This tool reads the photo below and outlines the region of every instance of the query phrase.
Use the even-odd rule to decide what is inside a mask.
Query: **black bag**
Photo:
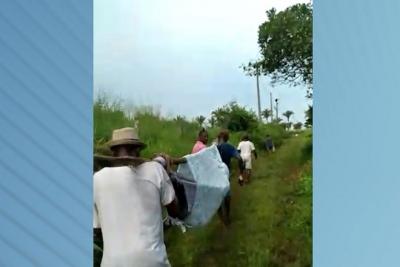
[[[174,188],[176,197],[179,203],[180,208],[179,212],[178,219],[182,220],[186,218],[190,213],[194,202],[196,190],[196,185],[195,181],[192,181],[175,172],[170,172],[170,178]]]

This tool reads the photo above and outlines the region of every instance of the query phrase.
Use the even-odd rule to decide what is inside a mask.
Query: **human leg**
[[[250,182],[251,169],[252,167],[251,157],[248,157],[246,161],[245,162],[245,171],[246,175],[245,182],[248,183]]]
[[[224,198],[218,210],[218,215],[220,219],[224,225],[229,225],[230,223],[230,192],[229,190],[227,194]]]
[[[224,221],[225,225],[229,225],[230,223],[230,195],[228,196],[226,196],[224,200],[225,212]]]

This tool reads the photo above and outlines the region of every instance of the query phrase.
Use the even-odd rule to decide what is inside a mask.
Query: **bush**
[[[110,129],[115,128],[119,128],[128,126],[133,125],[133,120],[130,120],[123,111],[121,102],[116,100],[111,102],[107,97],[103,96],[99,96],[96,100],[93,107],[94,133],[94,138],[95,144],[100,143],[105,140],[109,140],[111,137],[111,133]]]
[[[163,152],[167,153],[173,156],[181,156],[190,153],[198,134],[200,128],[197,122],[190,122],[183,117],[179,116],[175,118],[162,118],[159,113],[150,107],[140,107],[133,110],[125,110],[120,102],[115,102],[109,103],[105,98],[97,98],[94,104],[94,145],[95,153],[108,155],[110,152],[105,144],[110,138],[114,129],[125,127],[133,127],[136,123],[139,127],[139,135],[143,142],[147,143],[147,148],[143,151],[142,156],[147,157],[151,157],[154,153]],[[216,134],[210,135],[210,139],[216,136],[218,130],[209,131]]]
[[[110,138],[114,129],[125,127],[132,127],[136,124],[138,124],[140,138],[147,144],[147,148],[142,153],[144,157],[150,157],[155,153],[162,152],[167,153],[173,156],[181,156],[190,153],[197,136],[200,127],[197,121],[188,121],[185,117],[179,116],[172,118],[168,118],[162,117],[158,111],[149,106],[145,106],[129,110],[123,107],[122,101],[110,101],[105,97],[98,97],[94,104],[94,143],[95,153],[104,154],[109,154],[110,152],[105,144]],[[235,145],[239,142],[244,133],[248,133],[258,149],[263,149],[267,133],[271,136],[276,148],[282,144],[285,138],[289,137],[289,133],[278,123],[263,124],[258,122],[255,115],[233,102],[227,109],[231,110],[235,115],[229,116],[232,117],[229,142]],[[208,129],[210,144],[217,136],[222,127],[213,127]],[[249,121],[245,123],[240,119],[236,119],[236,115],[242,119],[249,115]]]
[[[246,131],[257,126],[258,122],[256,114],[252,110],[248,110],[240,105],[236,102],[231,102],[212,112],[212,121],[215,121],[216,125],[220,127],[228,129],[235,132],[240,131]]]
[[[312,158],[313,150],[312,133],[308,133],[306,137],[305,144],[302,149],[303,161],[311,160]]]
[[[267,135],[270,135],[276,148],[279,148],[282,144],[285,138],[289,137],[289,134],[284,128],[281,124],[275,123],[272,123],[268,124],[259,124],[254,128],[249,131],[250,137],[254,144],[260,149],[264,149],[264,144]]]

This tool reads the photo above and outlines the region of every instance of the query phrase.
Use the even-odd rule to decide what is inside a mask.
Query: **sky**
[[[250,1],[240,0],[205,0],[199,1],[177,0],[113,0],[94,0],[94,93],[103,92],[122,99],[134,106],[151,105],[167,116],[183,115],[189,118],[201,115],[209,117],[213,110],[231,101],[235,101],[257,112],[257,102],[256,79],[245,75],[240,66],[259,58],[259,48],[257,42],[258,26],[266,20],[266,11],[273,7],[280,11],[296,3],[309,1],[291,0],[254,0]],[[294,111],[293,121],[304,121],[304,113],[309,102],[305,97],[306,91],[303,86],[293,87],[279,84],[272,86],[268,77],[260,77],[261,109],[270,108],[270,91],[279,101],[279,113],[289,110]]]

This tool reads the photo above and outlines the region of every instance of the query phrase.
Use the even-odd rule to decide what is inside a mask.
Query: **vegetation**
[[[206,119],[205,117],[201,115],[201,116],[196,117],[195,120],[199,125],[201,127],[202,127]]]
[[[184,234],[177,228],[168,229],[165,234],[167,249],[172,266],[298,266],[311,266],[311,158],[312,148],[310,131],[302,132],[297,137],[285,130],[284,126],[276,122],[266,124],[258,122],[251,111],[234,102],[214,111],[210,120],[216,120],[208,129],[211,141],[223,125],[231,128],[231,144],[237,144],[244,131],[250,134],[259,151],[259,157],[254,166],[253,182],[249,186],[239,187],[235,182],[235,178],[232,179],[232,225],[226,229],[216,217],[205,227],[190,230]],[[99,96],[94,105],[94,128],[95,152],[109,153],[104,144],[110,138],[113,129],[138,124],[140,137],[148,145],[143,156],[150,157],[157,152],[164,152],[176,156],[181,156],[190,152],[200,128],[198,120],[190,121],[182,116],[171,118],[162,117],[157,111],[149,107],[143,107],[127,111],[121,101],[110,101]],[[270,154],[260,151],[267,133],[271,136],[277,148],[275,153]],[[95,266],[100,263],[101,253],[95,246]],[[242,121],[247,115],[251,123]]]
[[[288,120],[283,123],[281,118],[272,118],[272,111],[266,108],[261,114],[268,123],[259,122],[255,112],[233,101],[212,111],[209,119],[202,115],[190,120],[182,116],[164,117],[152,107],[128,108],[120,101],[113,101],[101,94],[94,103],[94,152],[105,154],[110,153],[105,145],[110,138],[113,129],[138,125],[140,138],[148,145],[142,155],[149,158],[159,151],[178,157],[190,153],[200,128],[207,127],[210,142],[214,139],[222,128],[229,129],[231,133],[230,143],[236,145],[244,133],[248,134],[258,150],[259,158],[254,162],[252,184],[240,187],[236,182],[237,173],[233,172],[231,183],[232,201],[232,224],[228,227],[223,226],[217,216],[205,227],[190,229],[186,233],[182,233],[179,228],[170,228],[165,233],[165,241],[172,266],[176,267],[205,266],[209,267],[226,266],[236,266],[307,267],[312,266],[312,173],[311,169],[312,151],[312,105],[306,112],[306,130],[302,130],[303,123],[293,123],[289,120],[294,113],[289,110],[282,114]],[[312,98],[312,4],[298,4],[278,13],[275,9],[267,10],[267,20],[259,26],[258,39],[261,55],[260,59],[243,67],[244,71],[250,75],[269,75],[274,83],[302,84],[308,86],[307,97]],[[273,154],[262,150],[267,135],[272,137],[276,150]],[[102,250],[94,246],[94,265],[99,267]],[[288,131],[293,127],[295,131]]]
[[[246,110],[246,108],[242,107],[236,102],[230,102],[229,104],[222,106],[224,107],[219,108],[212,112],[212,117],[215,121],[217,126],[228,129],[232,131],[246,131],[257,126],[258,123],[257,116],[254,111],[250,110]]]
[[[267,12],[267,21],[260,25],[258,35],[258,43],[260,47],[261,57],[259,61],[251,63],[244,67],[245,71],[252,75],[257,73],[267,75],[271,75],[273,82],[279,82],[288,83],[294,85],[301,83],[308,85],[312,85],[312,8],[311,4],[296,4],[280,12],[273,8]]]
[[[144,107],[138,108],[132,111],[126,111],[122,102],[117,100],[111,101],[105,97],[101,96],[96,99],[94,106],[94,145],[96,153],[108,154],[109,152],[105,144],[111,137],[113,129],[130,126],[138,124],[140,137],[148,144],[147,148],[143,151],[145,157],[149,157],[158,152],[162,152],[170,154],[173,156],[181,156],[189,153],[196,139],[198,131],[201,129],[199,117],[191,121],[182,116],[177,116],[173,118],[162,117],[157,111],[149,107]],[[259,149],[263,147],[263,143],[268,133],[271,136],[276,147],[280,146],[286,138],[290,137],[290,133],[285,130],[285,126],[276,122],[267,124],[259,123],[254,112],[243,107],[234,101],[224,106],[213,111],[209,122],[212,121],[207,129],[210,135],[210,140],[214,139],[222,127],[231,130],[231,142],[236,145],[243,134],[247,133]],[[201,118],[204,125],[205,119]]]
[[[267,122],[268,120],[271,116],[271,121],[272,119],[272,111],[270,109],[266,109],[262,111],[262,115],[265,119]]]
[[[288,124],[290,120],[290,118],[294,113],[295,112],[289,110],[287,111],[282,114],[282,115],[287,118]]]
[[[307,86],[307,97],[312,98],[313,91],[312,84],[313,79],[312,46],[312,15],[313,9],[311,4],[296,4],[280,12],[273,8],[267,11],[267,20],[259,26],[258,39],[258,43],[260,48],[261,58],[254,62],[250,62],[242,68],[249,75],[269,75],[272,79],[272,83],[287,83],[291,85],[295,85],[302,84]],[[309,129],[312,125],[312,106],[310,106],[306,113],[307,118],[304,126]],[[291,129],[291,125],[289,119],[292,114],[285,113],[288,123],[283,126],[287,129]],[[262,114],[267,121],[271,115],[270,110],[266,109]],[[300,130],[303,125],[293,125],[295,130]],[[270,120],[279,123],[281,118]]]
[[[312,194],[311,164],[309,159],[305,159],[302,150],[307,135],[303,134],[288,140],[276,153],[268,155],[264,152],[260,153],[260,157],[255,162],[252,184],[241,188],[232,178],[232,223],[228,228],[224,227],[216,216],[207,227],[190,229],[185,234],[176,228],[167,230],[165,239],[168,253],[171,263],[174,267],[193,266],[206,266],[210,267],[225,266],[278,266],[299,266],[304,267],[311,266],[312,244],[311,234]]]
[[[305,113],[306,115],[305,127],[310,128],[312,126],[313,122],[313,106],[309,105],[309,106]]]
[[[293,124],[293,128],[296,130],[301,130],[301,129],[303,125],[304,124],[300,122],[296,122],[298,123]]]

